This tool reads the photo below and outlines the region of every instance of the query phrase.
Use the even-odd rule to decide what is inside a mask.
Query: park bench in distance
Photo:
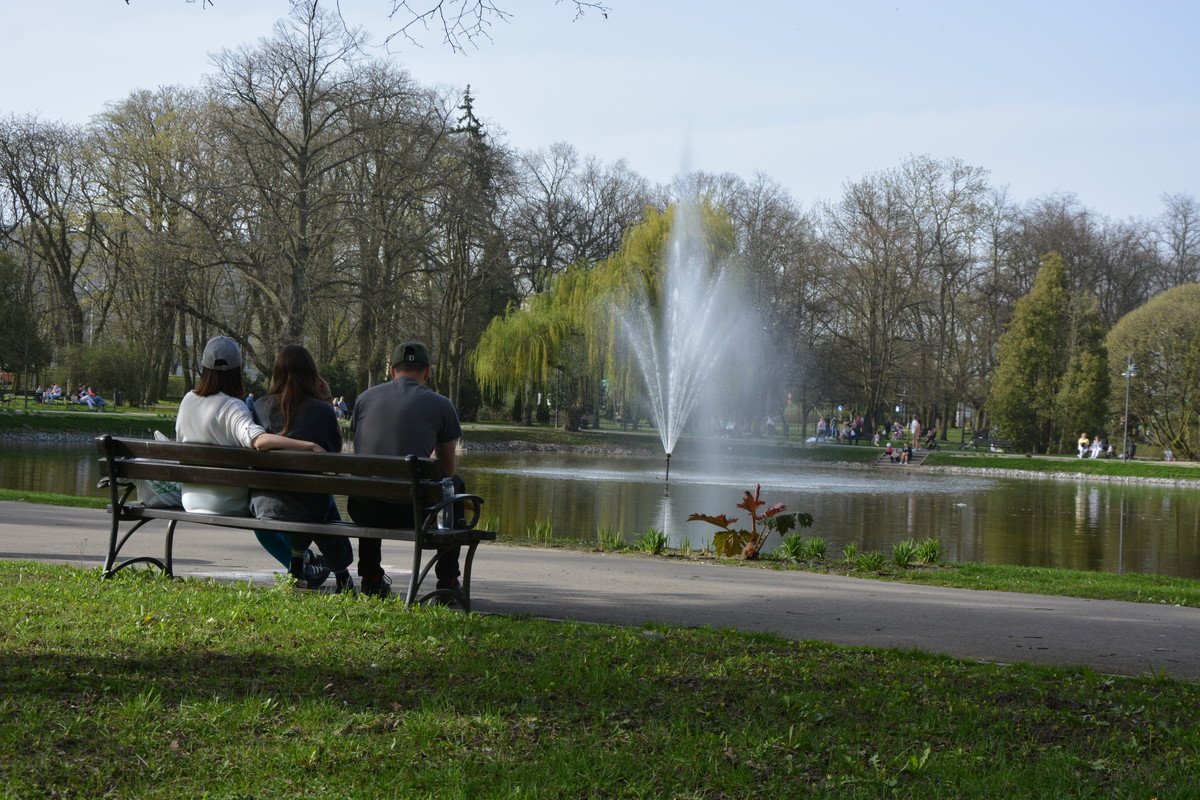
[[[111,490],[111,531],[104,569],[105,578],[134,563],[149,563],[173,577],[172,550],[175,528],[180,521],[234,528],[400,540],[414,543],[412,570],[405,596],[405,606],[436,598],[451,599],[451,590],[436,590],[418,598],[419,587],[436,562],[438,547],[458,545],[466,548],[458,599],[463,609],[470,611],[470,580],[474,554],[481,541],[495,541],[497,532],[477,530],[483,498],[465,493],[443,500],[440,473],[433,459],[285,451],[260,452],[250,448],[168,442],[105,435],[96,438],[104,478],[100,482]],[[171,481],[278,491],[323,493],[373,498],[398,503],[411,502],[416,528],[390,529],[358,526],[349,521],[316,523],[263,520],[248,516],[230,516],[190,513],[181,508],[148,507],[130,500],[135,480]],[[143,555],[116,563],[120,552],[133,533],[150,521],[168,520],[163,560]],[[446,530],[436,528],[440,510],[454,502],[465,502],[469,511],[463,527]],[[422,562],[427,550],[435,553],[423,567]],[[122,523],[131,523],[122,534]]]

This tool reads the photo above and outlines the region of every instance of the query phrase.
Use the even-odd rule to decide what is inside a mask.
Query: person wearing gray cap
[[[431,376],[431,362],[427,348],[421,342],[405,342],[393,350],[389,381],[372,387],[359,396],[355,403],[350,427],[354,434],[354,453],[359,454],[432,457],[437,458],[442,476],[453,479],[456,494],[465,492],[463,482],[456,474],[456,444],[462,433],[457,413],[449,399],[435,392],[426,385]],[[363,498],[349,497],[347,508],[356,524],[374,527],[413,527],[411,506]],[[360,579],[360,592],[380,597],[388,596],[390,583],[382,567],[381,539],[359,538],[358,572]],[[439,589],[452,594],[460,589],[459,547],[439,549],[434,568]],[[463,509],[455,507],[455,516],[461,518]]]
[[[235,340],[224,335],[209,339],[201,358],[201,373],[197,387],[182,398],[176,422],[176,441],[249,447],[262,451],[280,449],[324,452],[320,446],[312,442],[269,433],[254,421],[244,401],[246,394],[243,382],[241,349]],[[192,484],[184,484],[181,489],[183,507],[190,512],[223,515],[247,515],[249,503],[249,492],[246,488]],[[329,574],[328,569],[314,564],[306,577],[311,585],[318,577],[323,581]]]

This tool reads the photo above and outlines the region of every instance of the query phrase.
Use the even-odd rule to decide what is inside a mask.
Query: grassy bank
[[[847,648],[705,629],[630,629],[429,611],[404,612],[397,604],[336,596],[166,581],[131,574],[106,583],[91,572],[42,565],[0,563],[0,650],[6,683],[0,719],[0,768],[6,797],[584,797],[994,797],[1185,797],[1200,781],[1200,733],[1193,723],[1200,687],[1163,678],[1110,679],[1085,670],[975,664],[906,651]]]
[[[1192,463],[1166,462],[1125,461],[1117,459],[1083,459],[1043,456],[1004,455],[1000,454],[988,455],[938,451],[930,454],[924,463],[930,466],[948,466],[972,469],[1016,470],[1043,473],[1054,473],[1125,478],[1158,478],[1170,480],[1191,480],[1200,481],[1200,465]]]
[[[36,492],[21,490],[0,488],[0,501],[26,502],[36,504],[84,508],[106,508],[108,501],[108,497],[94,497],[69,495],[47,492]]]
[[[158,414],[73,411],[49,411],[40,410],[27,413],[6,412],[0,414],[0,433],[24,434],[33,433],[94,435],[109,433],[126,436],[150,436],[155,428],[166,433],[174,431],[174,415],[163,413]]]
[[[867,570],[835,557],[819,561],[793,562],[768,555],[754,562],[718,558],[709,553],[666,550],[659,556],[651,556],[634,544],[603,543],[599,547],[595,541],[538,538],[531,532],[523,536],[519,533],[506,534],[499,544],[509,546],[560,547],[588,551],[622,552],[650,557],[683,558],[721,563],[731,567],[802,570],[880,580],[969,589],[1018,592],[1062,596],[1177,605],[1200,608],[1200,581],[1168,576],[1134,573],[1118,574],[1069,569],[974,563],[955,563],[901,567],[885,560],[879,569]],[[108,497],[81,497],[60,494],[0,489],[0,500],[83,508],[106,508]]]
[[[932,586],[1028,593],[1057,596],[1177,605],[1200,608],[1200,581],[1176,577],[1136,573],[1119,574],[1060,568],[1018,566],[1014,565],[974,563],[923,565],[902,568],[886,563],[881,569],[870,571],[852,568],[842,562],[782,566],[827,573]]]
[[[1200,581],[1177,577],[1138,573],[1112,573],[1060,568],[974,563],[914,563],[905,567],[897,566],[886,553],[881,555],[879,568],[869,569],[835,555],[817,560],[797,561],[783,558],[777,550],[753,561],[717,557],[710,551],[681,551],[664,548],[656,557],[718,563],[730,567],[807,571],[868,579],[957,588],[1014,592],[1183,606],[1200,608]],[[518,533],[504,536],[500,545],[554,547],[588,551],[618,552],[649,557],[647,545],[637,540],[632,542],[576,540],[537,536],[538,531],[529,531],[523,536]]]

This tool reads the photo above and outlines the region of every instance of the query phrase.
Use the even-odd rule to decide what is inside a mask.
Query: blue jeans
[[[286,569],[290,569],[293,547],[302,551],[312,543],[316,544],[325,558],[326,565],[335,573],[346,570],[353,561],[353,551],[349,539],[345,537],[320,535],[311,537],[300,534],[292,534],[276,531],[255,529],[254,533],[262,547]],[[340,515],[331,495],[329,514],[325,521],[341,521]]]

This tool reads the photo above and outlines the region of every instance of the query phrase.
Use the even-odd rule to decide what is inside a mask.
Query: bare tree
[[[83,153],[84,131],[79,127],[40,121],[33,117],[10,117],[0,123],[0,189],[7,197],[7,205],[19,216],[2,232],[10,243],[27,251],[43,269],[56,301],[51,313],[55,323],[51,326],[54,339],[61,344],[81,344],[85,336],[84,311],[79,295],[87,292],[82,279],[92,255],[94,217],[93,206],[97,190]]]
[[[255,297],[263,302],[262,330],[283,340],[296,341],[304,335],[310,306],[320,298],[333,268],[335,242],[343,197],[333,185],[339,170],[356,156],[357,112],[366,99],[355,89],[351,67],[357,58],[362,35],[346,31],[332,15],[321,10],[317,0],[295,3],[292,18],[277,24],[275,37],[255,47],[226,51],[217,56],[213,89],[223,106],[223,141],[241,169],[242,190],[251,205],[246,211],[271,239],[273,255],[246,249],[240,258],[246,277],[256,289]],[[279,341],[269,342],[272,353]]]
[[[399,27],[385,37],[385,45],[400,37],[414,44],[419,44],[414,34],[418,29],[426,31],[433,29],[441,32],[443,43],[453,51],[461,53],[478,46],[481,41],[492,41],[491,31],[495,24],[509,22],[514,14],[504,9],[507,5],[488,0],[381,0],[387,8],[388,18],[399,23]],[[603,3],[584,0],[555,0],[555,4],[565,4],[572,9],[577,20],[589,13],[597,13],[606,19],[610,9]],[[294,4],[302,0],[291,0]]]
[[[910,268],[914,246],[911,218],[894,181],[884,174],[848,184],[840,201],[824,207],[821,222],[829,288],[821,322],[823,334],[831,339],[828,357],[836,360],[846,399],[854,401],[869,419],[879,419],[889,397],[916,391],[919,376],[914,364],[911,328],[921,297],[917,277]]]
[[[1180,193],[1162,195],[1165,209],[1158,219],[1158,235],[1164,258],[1164,269],[1157,288],[1163,290],[1187,283],[1200,282],[1200,204],[1194,196]]]

